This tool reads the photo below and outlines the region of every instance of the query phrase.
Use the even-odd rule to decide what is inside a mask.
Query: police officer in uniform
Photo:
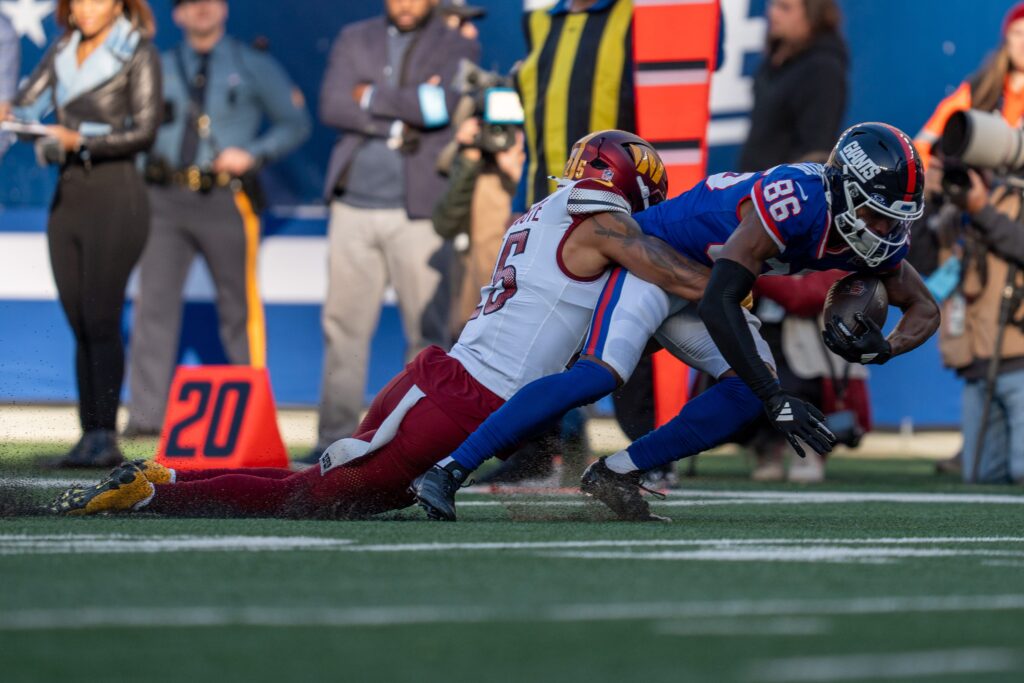
[[[152,231],[141,262],[138,297],[136,301],[130,369],[131,406],[126,436],[159,433],[177,354],[182,312],[182,290],[195,254],[203,255],[214,281],[221,339],[230,362],[261,367],[265,362],[265,337],[263,311],[256,283],[256,256],[260,231],[257,174],[260,167],[291,152],[308,138],[312,124],[302,96],[279,64],[271,57],[224,34],[228,8],[226,0],[174,0],[173,19],[186,35],[183,43],[163,54],[165,118],[146,168],[152,212]]]

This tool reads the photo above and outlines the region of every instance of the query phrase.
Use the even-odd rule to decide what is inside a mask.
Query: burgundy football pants
[[[250,468],[177,472],[176,484],[157,485],[154,499],[143,509],[150,512],[179,516],[342,518],[363,516],[406,507],[415,502],[408,489],[413,480],[460,445],[469,433],[447,416],[442,407],[425,395],[405,415],[395,439],[368,455],[322,474],[318,465],[297,473],[284,468]],[[354,438],[369,441],[383,421],[415,383],[408,370],[403,370],[374,399]]]

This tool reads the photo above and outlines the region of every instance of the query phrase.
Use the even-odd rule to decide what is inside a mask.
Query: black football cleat
[[[450,469],[435,465],[413,482],[411,489],[418,505],[426,512],[428,519],[435,521],[456,521],[455,495],[467,475],[458,465],[449,465]]]
[[[646,501],[641,494],[641,490],[647,490],[641,485],[642,475],[639,471],[622,474],[611,471],[605,463],[606,458],[601,458],[587,468],[581,478],[580,488],[583,493],[594,498],[609,507],[620,519],[628,521],[648,521],[671,522],[669,518],[652,514]]]

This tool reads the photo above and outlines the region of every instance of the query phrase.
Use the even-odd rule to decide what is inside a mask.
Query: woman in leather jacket
[[[47,127],[51,136],[36,142],[39,158],[61,166],[47,227],[50,258],[60,301],[76,340],[76,368],[82,438],[59,464],[71,467],[109,467],[124,460],[115,440],[115,423],[124,372],[124,348],[120,326],[128,276],[141,255],[149,230],[149,211],[145,189],[135,167],[135,155],[148,149],[155,139],[163,105],[159,53],[150,41],[154,28],[152,13],[145,0],[59,0],[56,17],[67,32],[56,40],[12,102],[21,118],[31,118],[52,107],[58,124]]]

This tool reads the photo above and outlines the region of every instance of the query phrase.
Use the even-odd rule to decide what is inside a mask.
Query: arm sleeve
[[[155,140],[161,120],[163,106],[161,61],[158,53],[153,44],[147,41],[140,45],[130,67],[129,81],[132,128],[106,135],[85,138],[85,145],[93,159],[124,156],[148,150]]]
[[[972,223],[980,232],[984,240],[992,250],[1004,258],[1013,260],[1024,265],[1024,225],[1000,212],[995,207],[987,206],[981,211],[972,217]]]
[[[312,125],[309,114],[299,92],[282,67],[273,59],[265,55],[259,55],[256,86],[258,95],[271,124],[269,128],[247,147],[247,151],[258,159],[272,161],[284,156],[298,147],[309,137]]]
[[[780,386],[761,359],[745,317],[742,302],[751,291],[757,277],[741,264],[726,258],[715,261],[707,288],[699,306],[698,311],[715,344],[731,367],[759,398],[764,401],[781,391]]]
[[[375,116],[362,108],[352,97],[352,91],[360,82],[356,73],[357,56],[360,48],[356,34],[345,28],[334,42],[321,86],[319,112],[321,123],[344,132],[352,132],[374,137],[388,137],[392,120]]]
[[[443,127],[449,123],[449,112],[454,111],[460,96],[451,86],[461,61],[467,59],[474,62],[478,61],[480,51],[479,42],[467,40],[456,34],[450,34],[451,38],[458,41],[450,51],[449,57],[438,74],[442,78],[440,87],[423,84],[392,86],[385,83],[374,83],[374,91],[367,110],[376,116],[400,120],[409,125],[423,129]]]

